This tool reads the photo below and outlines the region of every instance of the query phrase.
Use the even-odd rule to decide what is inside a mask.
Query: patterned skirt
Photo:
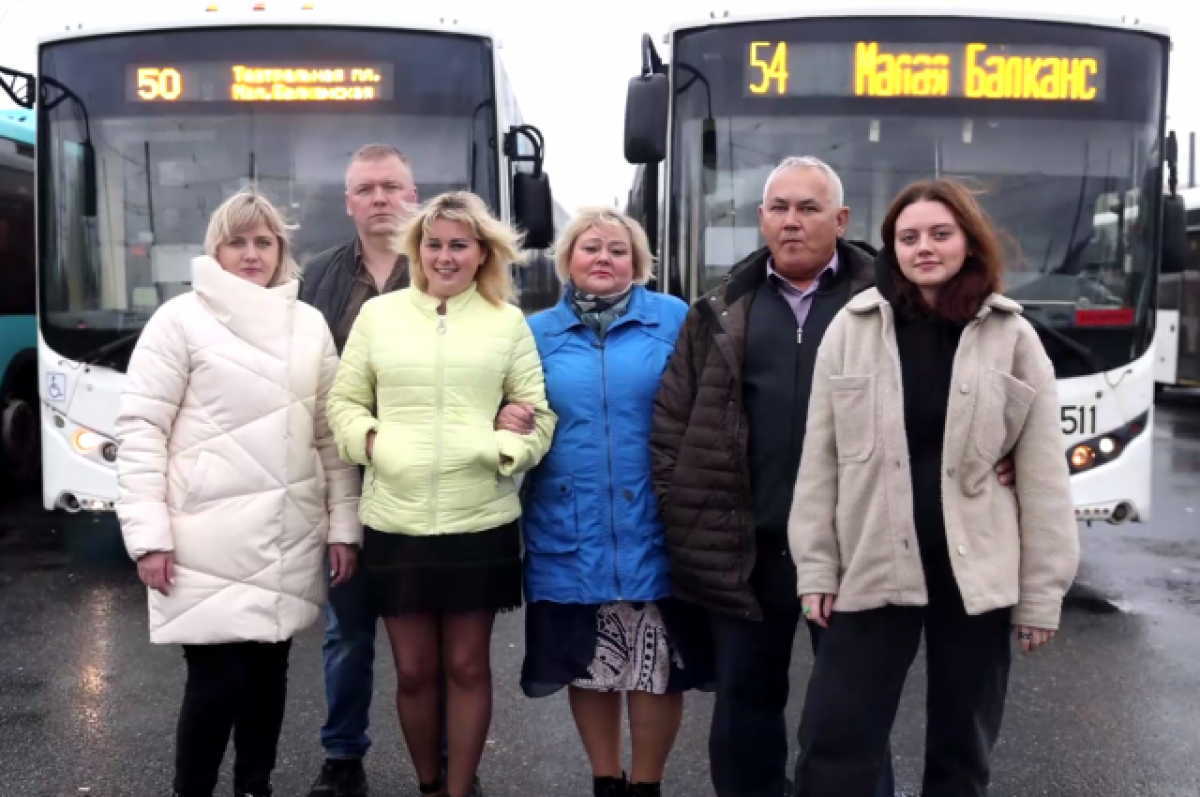
[[[654,694],[664,694],[704,687],[697,683],[695,673],[687,668],[684,641],[689,635],[678,619],[677,602],[669,598],[656,602],[617,602],[602,604],[561,604],[539,601],[528,604],[526,611],[526,652],[521,681],[526,696],[540,697],[552,694],[567,686],[605,692],[639,691]]]

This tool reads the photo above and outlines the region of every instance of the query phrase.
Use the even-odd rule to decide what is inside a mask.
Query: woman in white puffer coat
[[[327,589],[326,557],[334,585],[352,575],[363,531],[357,517],[359,478],[355,468],[340,461],[325,417],[325,403],[339,364],[332,336],[320,312],[299,302],[295,263],[289,252],[289,229],[278,212],[263,196],[247,190],[230,198],[215,212],[206,235],[205,256],[193,260],[193,292],[168,301],[148,322],[132,357],[116,430],[120,440],[118,513],[126,545],[148,590],[151,641],[183,644],[188,676],[178,729],[174,790],[180,797],[211,797],[231,731],[235,730],[235,793],[241,797],[268,796],[286,698],[286,676],[291,637],[317,620]]]

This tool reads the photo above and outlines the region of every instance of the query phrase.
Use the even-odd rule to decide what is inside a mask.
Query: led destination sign
[[[947,98],[1020,101],[1104,102],[1106,77],[1104,52],[1096,48],[984,44],[980,43],[911,45],[871,42],[827,44],[756,41],[747,46],[746,96],[783,96],[893,98]]]
[[[139,65],[129,67],[127,99],[140,103],[159,103],[213,101],[255,102],[367,102],[391,100],[393,91],[393,68],[392,64],[284,65],[244,63],[208,63],[153,66]]]

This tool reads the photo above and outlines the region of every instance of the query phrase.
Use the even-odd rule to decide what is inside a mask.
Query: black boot
[[[629,786],[628,797],[661,797],[661,783],[634,783]]]
[[[629,794],[629,787],[624,773],[621,778],[607,777],[596,777],[593,779],[594,785],[594,793],[595,797],[627,797]]]
[[[361,759],[327,759],[324,764],[316,782],[309,793],[308,797],[366,797],[369,793],[367,780]]]

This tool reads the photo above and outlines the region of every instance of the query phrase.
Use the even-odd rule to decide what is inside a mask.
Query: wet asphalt
[[[1200,793],[1200,395],[1169,395],[1160,402],[1155,442],[1155,516],[1151,524],[1081,526],[1084,556],[1058,641],[1047,651],[1014,662],[1004,729],[994,759],[992,796],[1001,797],[1194,797]],[[153,646],[147,640],[145,598],[111,524],[40,513],[26,499],[0,507],[0,796],[168,796],[173,762],[173,734],[185,674],[180,648]],[[488,796],[590,795],[590,775],[563,695],[528,701],[517,689],[523,642],[521,616],[499,618],[493,644],[496,691],[494,721],[481,772]],[[319,628],[299,636],[291,660],[289,700],[275,785],[280,797],[303,797],[323,760],[317,733],[324,714]],[[374,796],[416,795],[416,783],[401,741],[393,704],[394,670],[381,640],[372,728],[375,745],[366,762]],[[706,732],[712,697],[694,693],[687,700],[685,725],[667,771],[664,792],[673,797],[709,795]],[[906,793],[919,794],[923,741],[924,669],[920,659],[913,669],[893,737],[899,782]],[[795,646],[789,726],[795,728],[812,659],[803,629]],[[219,795],[231,794],[228,759]]]

